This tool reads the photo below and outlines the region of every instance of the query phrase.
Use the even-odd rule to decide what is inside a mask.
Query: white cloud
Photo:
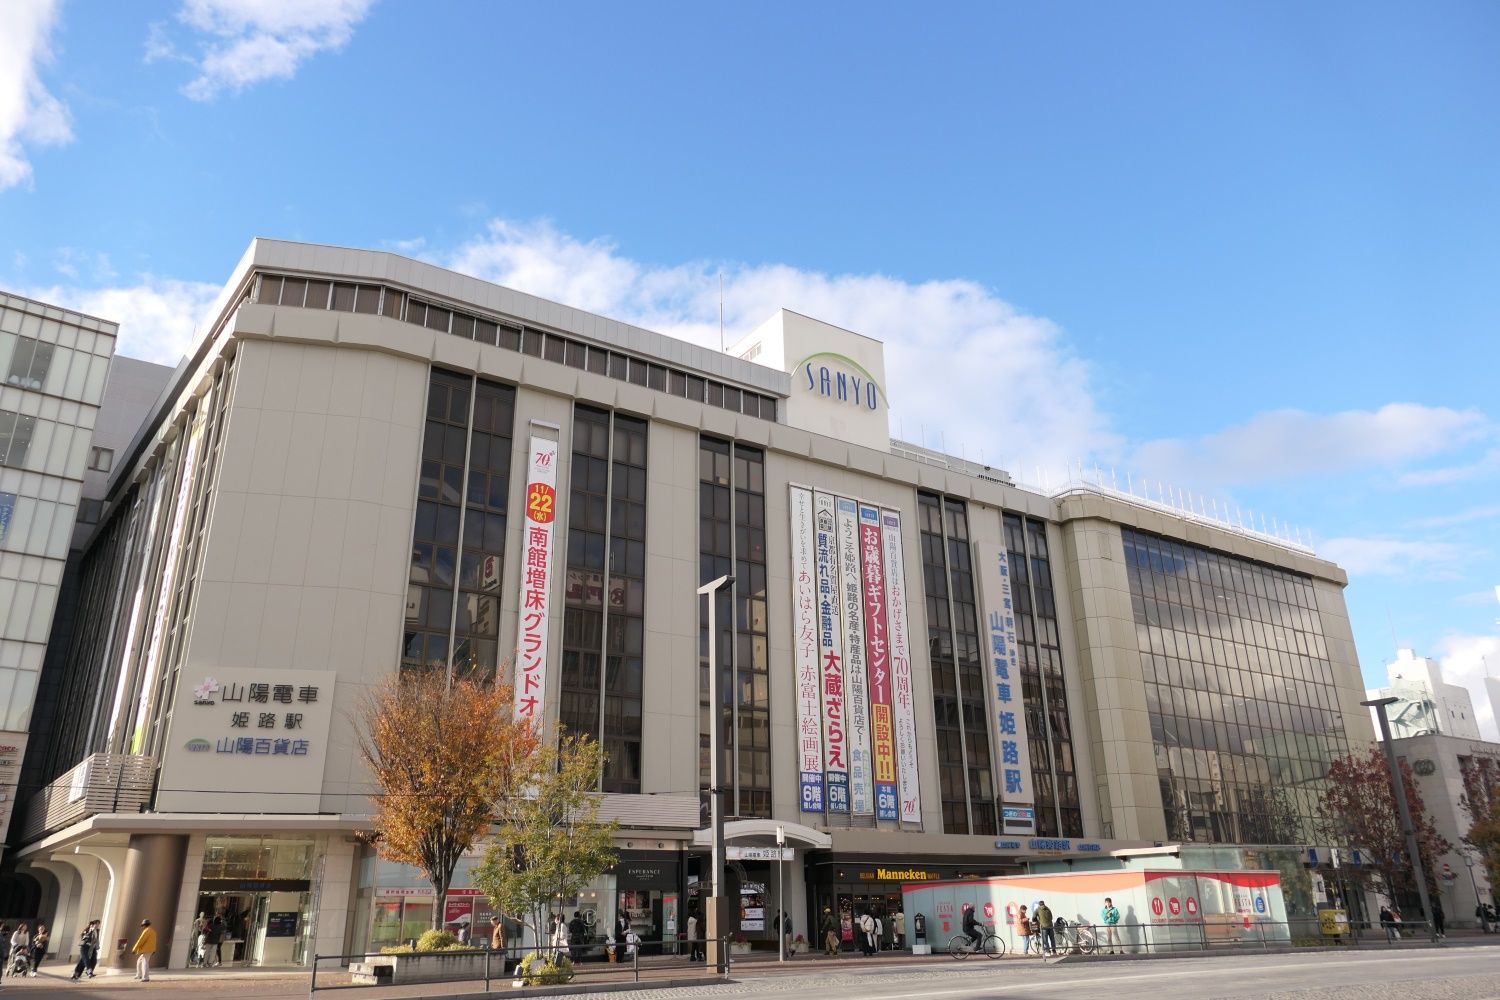
[[[1413,522],[1416,526],[1426,528],[1437,528],[1450,527],[1482,520],[1500,518],[1500,505],[1485,505],[1470,508],[1449,514],[1424,518]]]
[[[1338,564],[1351,575],[1384,575],[1395,576],[1416,573],[1427,575],[1449,571],[1470,551],[1459,545],[1439,542],[1376,538],[1341,537],[1324,540],[1317,545],[1318,556]]]
[[[1399,480],[1400,485],[1422,487],[1448,485],[1470,481],[1500,472],[1500,449],[1493,449],[1474,462],[1453,466],[1412,471],[1402,475]]]
[[[1281,410],[1258,414],[1242,425],[1194,439],[1161,439],[1143,444],[1133,456],[1132,465],[1164,479],[1226,485],[1340,473],[1358,468],[1385,467],[1445,453],[1495,432],[1494,426],[1481,412],[1407,403],[1389,403],[1374,411],[1354,410],[1325,415],[1296,410]]]
[[[1436,648],[1438,659],[1442,667],[1444,680],[1452,684],[1462,685],[1470,692],[1481,735],[1490,740],[1500,740],[1500,731],[1495,714],[1497,707],[1490,698],[1483,679],[1488,676],[1500,676],[1500,636],[1452,634],[1440,639]]]
[[[32,168],[23,148],[28,144],[39,146],[63,144],[73,139],[66,107],[41,84],[37,69],[50,58],[49,37],[57,21],[59,0],[7,0],[0,4],[0,191],[26,182],[32,177]]]
[[[184,356],[192,343],[195,330],[220,290],[220,285],[158,278],[145,274],[136,285],[88,289],[66,286],[25,290],[26,296],[117,322],[120,327],[115,352],[131,357],[174,366]]]
[[[953,280],[914,283],[879,275],[826,274],[775,264],[760,265],[697,263],[662,267],[631,260],[606,240],[580,241],[547,225],[495,221],[478,237],[436,262],[479,277],[710,347],[718,347],[719,272],[723,271],[726,342],[731,344],[782,306],[884,341],[889,396],[897,408],[891,432],[977,458],[981,449],[988,464],[1028,470],[1036,465],[1061,469],[1071,460],[1117,447],[1117,439],[1094,399],[1091,367],[1073,352],[1056,326],[1044,318],[1022,314],[975,281]]]
[[[303,61],[324,50],[338,50],[351,39],[355,26],[364,18],[374,0],[184,0],[178,15],[179,21],[199,34],[194,55],[183,54],[172,43],[161,25],[153,26],[146,47],[146,61],[176,58],[185,59],[197,66],[198,74],[182,91],[193,100],[210,101],[224,91],[237,92],[264,80],[293,78]]]

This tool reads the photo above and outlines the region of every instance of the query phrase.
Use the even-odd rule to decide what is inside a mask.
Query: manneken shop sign
[[[269,670],[229,668],[197,673],[184,671],[174,707],[171,734],[164,749],[158,802],[162,811],[199,810],[224,811],[224,793],[277,793],[286,797],[276,805],[277,811],[317,813],[333,707],[336,672],[317,670]],[[250,803],[236,803],[251,812]]]

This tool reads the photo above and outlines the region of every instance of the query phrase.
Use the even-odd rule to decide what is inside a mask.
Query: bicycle
[[[948,948],[949,954],[957,960],[963,960],[973,954],[982,952],[989,959],[999,959],[1005,955],[1006,945],[1004,940],[991,931],[986,933],[980,945],[976,946],[967,933],[955,934],[950,940]]]
[[[1059,953],[1070,954],[1093,955],[1098,949],[1097,935],[1093,926],[1084,922],[1068,923],[1060,919],[1056,922],[1055,929]]]

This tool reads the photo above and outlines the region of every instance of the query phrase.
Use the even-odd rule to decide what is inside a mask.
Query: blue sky
[[[717,342],[717,281],[723,271],[731,337],[783,304],[886,340],[895,433],[1011,468],[1023,481],[1055,481],[1076,461],[1274,518],[1351,572],[1347,600],[1366,677],[1373,687],[1399,644],[1442,659],[1451,677],[1477,689],[1485,655],[1500,675],[1500,418],[1496,372],[1500,370],[1500,7],[1487,3],[1189,3],[901,6],[416,3],[393,0],[12,0],[0,5],[0,285],[120,319],[125,353],[175,361],[207,301],[254,235],[393,249],[705,343]]]

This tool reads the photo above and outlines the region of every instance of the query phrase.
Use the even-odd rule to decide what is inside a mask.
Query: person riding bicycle
[[[983,945],[985,932],[977,917],[974,906],[970,905],[965,907],[963,923],[963,929],[973,943],[974,948],[978,951]]]

